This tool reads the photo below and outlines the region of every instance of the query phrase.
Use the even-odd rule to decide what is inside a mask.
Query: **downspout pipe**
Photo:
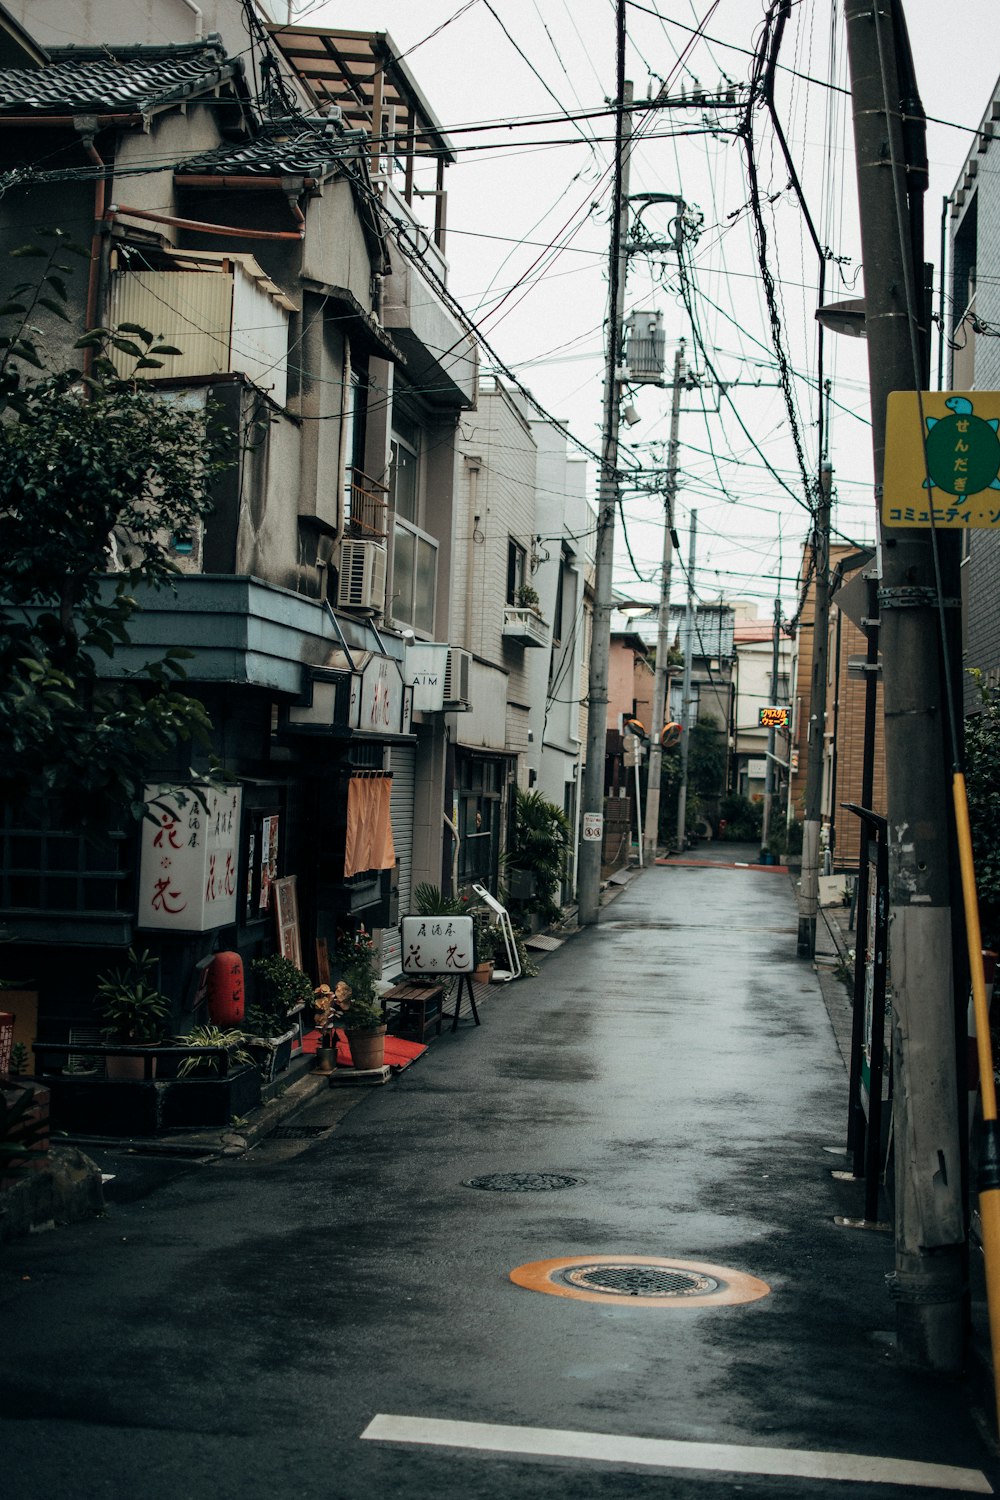
[[[95,182],[94,219],[89,267],[84,331],[88,333],[98,325],[98,307],[103,251],[103,241],[105,218],[106,176],[107,165],[95,147],[93,134],[85,134],[81,140],[89,160],[101,170]],[[94,352],[93,346],[85,346],[83,353],[83,373],[88,376],[92,373]]]

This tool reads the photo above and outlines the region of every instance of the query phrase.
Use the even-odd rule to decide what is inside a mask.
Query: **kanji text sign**
[[[146,799],[154,820],[144,819],[142,826],[137,926],[147,929],[204,932],[236,921],[238,854],[240,831],[241,788],[204,785],[196,788],[146,787]]]
[[[403,972],[408,975],[426,975],[471,973],[475,967],[473,925],[473,917],[461,915],[431,915],[427,916],[403,916],[400,923],[402,963]]]
[[[966,392],[892,392],[888,397],[884,480],[881,512],[883,524],[891,527],[1000,528],[1000,392],[978,391]]]

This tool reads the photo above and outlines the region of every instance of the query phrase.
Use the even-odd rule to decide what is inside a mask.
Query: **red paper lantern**
[[[208,1012],[211,1023],[223,1029],[230,1029],[241,1026],[245,1011],[245,996],[243,962],[238,952],[228,951],[215,954],[209,966],[207,980]]]

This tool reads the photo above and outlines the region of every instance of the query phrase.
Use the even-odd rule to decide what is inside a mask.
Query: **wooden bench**
[[[395,1035],[422,1042],[432,1028],[440,1036],[442,1027],[444,986],[439,983],[425,983],[405,982],[396,985],[381,996],[382,1010],[388,1021],[388,1009],[390,1005],[398,1006],[398,1015],[392,1029]]]

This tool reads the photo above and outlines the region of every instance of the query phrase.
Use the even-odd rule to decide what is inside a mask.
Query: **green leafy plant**
[[[176,1038],[177,1044],[195,1047],[212,1047],[223,1049],[213,1054],[192,1055],[183,1059],[177,1069],[177,1078],[185,1078],[193,1074],[218,1075],[227,1067],[230,1061],[243,1065],[252,1063],[253,1059],[244,1044],[247,1039],[245,1032],[238,1029],[222,1029],[211,1024],[195,1027],[185,1036]]]
[[[522,583],[517,590],[516,597],[518,607],[538,609],[539,601],[539,596],[535,588],[530,583]]]
[[[570,842],[570,828],[564,812],[535,791],[527,792],[516,789],[516,816],[514,840],[507,857],[508,867],[530,871],[535,877],[535,893],[525,904],[529,910],[537,911],[544,921],[553,921],[560,915],[560,908],[557,898],[558,887],[563,875]]]
[[[1000,693],[986,684],[980,671],[974,669],[971,674],[979,694],[979,711],[965,720],[966,783],[969,806],[977,890],[984,944],[994,949],[1000,941],[1000,782],[997,777],[997,766],[1000,761]]]
[[[378,999],[376,967],[376,951],[370,936],[362,926],[357,932],[341,934],[336,946],[336,954],[341,970],[342,979],[350,991],[345,1003],[334,1001],[340,1011],[340,1023],[347,1029],[369,1029],[383,1024],[384,1018]]]
[[[152,982],[158,961],[147,949],[139,953],[130,947],[127,964],[98,977],[97,1008],[104,1023],[102,1033],[108,1043],[130,1043],[138,1045],[154,1045],[162,1041],[171,1012],[170,1000]]]
[[[266,1038],[284,1035],[290,1028],[289,1013],[301,1005],[312,1008],[313,986],[308,976],[289,959],[281,955],[276,954],[253,960],[250,967],[256,982],[256,1000],[246,1009],[245,1028],[250,1035]]]
[[[60,231],[51,231],[13,256],[42,262],[37,278],[18,284],[0,316],[0,496],[0,796],[12,800],[35,792],[44,797],[60,827],[100,831],[117,824],[125,808],[140,818],[150,766],[187,740],[209,745],[210,721],[201,703],[178,688],[189,652],[175,647],[116,682],[103,681],[98,662],[129,643],[129,623],[140,608],[139,587],[167,587],[178,572],[170,551],[171,537],[185,537],[211,509],[212,483],[227,460],[224,442],[205,416],[164,399],[151,385],[119,375],[111,356],[131,359],[134,371],[155,368],[175,350],[138,325],[90,330],[75,342],[82,361],[58,366],[46,350],[47,336],[35,322],[40,310],[67,322],[69,256],[83,253]],[[118,572],[108,573],[113,554]]]
[[[491,914],[485,907],[472,908],[472,913],[475,938],[475,951],[477,963],[491,962],[495,959],[500,940],[498,930],[491,919]]]
[[[421,882],[416,885],[412,893],[412,898],[415,914],[427,916],[436,915],[456,915],[464,913],[467,909],[466,903],[459,897],[452,897],[444,895],[439,887],[427,882]]]

